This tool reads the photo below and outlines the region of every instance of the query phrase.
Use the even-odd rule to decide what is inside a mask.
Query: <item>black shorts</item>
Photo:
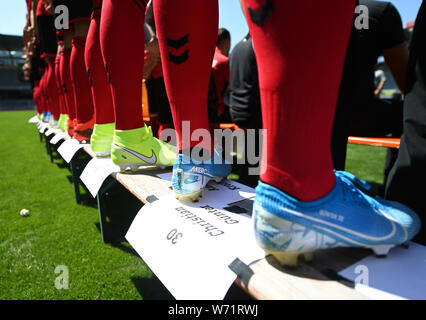
[[[173,119],[169,102],[167,94],[163,77],[159,78],[146,80],[146,85],[148,93],[148,100],[150,113],[158,113],[158,121],[162,124],[166,124],[173,123]]]
[[[31,59],[31,66],[30,81],[31,83],[35,83],[35,81],[39,81],[41,78],[41,74],[40,70],[41,66],[41,61],[40,57],[39,48],[40,47],[36,46],[34,48],[34,55]]]
[[[68,20],[70,24],[80,20],[90,20],[93,8],[92,7],[92,0],[53,0],[53,4],[55,8],[58,6],[64,6],[68,8],[69,15]],[[60,15],[58,14],[63,14],[62,10],[58,13],[55,12],[55,19]],[[62,28],[57,30],[63,30]]]
[[[40,15],[36,17],[37,19],[38,30],[40,42],[40,52],[41,56],[48,54],[57,54],[57,41],[56,32],[54,24],[54,16]]]

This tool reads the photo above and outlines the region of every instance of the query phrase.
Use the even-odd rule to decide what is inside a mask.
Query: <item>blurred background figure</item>
[[[378,97],[379,97],[385,85],[387,79],[384,71],[380,69],[379,69],[375,71],[375,88],[376,86],[375,92],[375,96]]]
[[[230,81],[228,93],[230,109],[230,113],[232,121],[242,128],[247,128],[260,129],[262,125],[260,97],[259,89],[258,74],[256,59],[250,34],[243,38],[232,50],[230,58]]]
[[[425,189],[424,185],[426,180],[426,40],[426,3],[424,0],[416,20],[412,39],[410,46],[410,53],[405,94],[403,124],[404,122],[404,129],[397,158],[389,174],[386,186],[385,197],[388,200],[398,201],[406,205],[418,213],[422,221],[423,227],[426,223],[426,212]],[[413,241],[426,245],[426,228],[424,227]]]
[[[262,127],[261,105],[260,96],[257,65],[251,36],[248,33],[233,49],[230,56],[230,82],[228,90],[230,116],[233,123],[237,124],[242,129],[256,129],[255,141],[248,141],[246,134],[245,149],[247,151],[247,143],[255,143],[255,150],[259,150],[259,131]],[[257,185],[259,175],[249,175],[248,170],[250,166],[247,159],[245,159],[245,164],[234,164],[233,172],[239,174],[239,181],[253,187]],[[242,156],[247,157],[247,152],[243,155],[237,155],[237,157]]]
[[[375,72],[378,59],[381,55],[389,67],[393,77],[401,92],[405,91],[405,82],[408,59],[408,48],[401,18],[397,10],[390,2],[367,0],[359,0],[356,5],[368,8],[368,19],[368,29],[354,23],[351,34],[337,106],[333,130],[331,147],[335,169],[341,170],[345,169],[347,141],[349,136],[382,137],[389,135],[399,138],[402,132],[402,125],[403,103],[400,99],[379,99],[378,95],[385,79],[381,77],[379,85],[375,84]],[[396,158],[397,150],[388,150],[386,165],[384,169],[385,179]],[[359,16],[355,14],[354,19],[359,19]]]
[[[144,80],[146,85],[148,98],[149,110],[150,124],[156,137],[160,137],[163,130],[174,127],[172,115],[168,98],[165,86],[158,40],[156,33],[156,28],[152,5],[149,5],[146,12],[145,21],[145,52],[144,75]]]
[[[216,47],[212,64],[212,68],[209,86],[208,100],[209,120],[212,127],[217,128],[219,123],[228,123],[231,121],[229,113],[229,108],[225,101],[225,94],[228,87],[230,77],[229,58],[228,59],[231,43],[231,36],[229,31],[224,28],[219,28]]]

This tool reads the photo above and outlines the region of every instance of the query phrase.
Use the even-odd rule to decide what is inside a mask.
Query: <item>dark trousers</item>
[[[358,106],[353,105],[349,102],[345,103],[341,102],[337,106],[332,135],[331,150],[335,170],[344,170],[345,168],[347,146],[348,136],[378,137],[384,137],[390,134],[394,137],[401,137],[403,125],[403,105],[402,101],[394,100],[373,99],[368,105]],[[396,160],[397,150],[388,149],[386,164],[384,169],[385,179],[391,168]]]
[[[146,85],[148,94],[148,99],[150,114],[157,114],[159,123],[164,124],[173,124],[173,120],[170,106],[167,94],[163,77],[158,78],[153,78],[146,81]]]
[[[404,104],[403,125],[403,134],[401,138],[401,143],[398,155],[395,163],[389,175],[386,186],[385,194],[385,198],[403,203],[412,209],[419,215],[422,220],[423,228],[414,240],[419,243],[426,244],[426,3],[424,0],[417,18],[410,49],[410,53],[407,82],[407,91]]]
[[[260,145],[261,140],[260,129],[256,128],[254,137],[248,137],[247,133],[245,136],[245,140],[244,151],[245,149],[244,158],[244,164],[238,164],[236,159],[234,159],[232,170],[232,172],[239,175],[239,182],[250,187],[255,188],[259,181],[260,176],[257,174],[250,174],[250,167],[252,170],[259,167],[260,163],[252,164],[249,163],[248,155],[247,151],[249,148],[248,144],[250,144],[250,147],[257,157],[261,154],[261,143]]]

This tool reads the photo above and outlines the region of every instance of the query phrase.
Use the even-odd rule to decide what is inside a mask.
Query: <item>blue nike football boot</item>
[[[193,202],[199,199],[202,195],[202,191],[209,181],[212,180],[219,182],[231,173],[232,165],[223,159],[219,150],[219,148],[214,148],[214,155],[209,161],[198,161],[185,154],[178,154],[177,159],[173,167],[172,187],[175,193],[176,199],[182,202]]]
[[[341,171],[335,171],[336,181],[333,190],[326,196],[318,200],[310,202],[299,201],[280,190],[260,181],[256,189],[256,195],[253,210],[253,217],[256,239],[261,248],[275,257],[284,265],[296,265],[300,254],[308,259],[312,257],[312,253],[317,250],[339,247],[359,247],[372,249],[376,255],[386,255],[392,247],[405,243],[410,240],[419,232],[421,224],[418,216],[409,208],[397,202],[375,199],[363,193],[355,186],[353,181],[361,182],[352,175]]]

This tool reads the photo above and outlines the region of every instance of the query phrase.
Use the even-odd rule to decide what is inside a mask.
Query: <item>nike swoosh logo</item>
[[[258,11],[251,8],[248,8],[248,9],[252,22],[261,27],[271,15],[273,12],[273,1],[271,0],[267,0]]]
[[[288,213],[303,219],[309,220],[315,223],[321,225],[315,225],[316,228],[329,232],[338,236],[348,241],[353,242],[357,242],[346,237],[339,232],[334,231],[327,228],[327,226],[357,237],[364,239],[368,241],[375,241],[380,242],[385,241],[389,239],[395,235],[397,228],[396,223],[391,220],[389,222],[392,229],[388,235],[377,237],[355,231],[330,222],[324,221],[301,213],[287,208],[281,208]],[[384,213],[381,211],[382,215]],[[299,224],[301,222],[296,222]],[[272,215],[270,216],[277,217]]]
[[[152,155],[151,157],[147,157],[139,153],[129,149],[115,144],[115,146],[116,146],[125,151],[136,157],[145,162],[152,165],[156,164],[157,160],[156,156],[153,150],[152,151]]]

